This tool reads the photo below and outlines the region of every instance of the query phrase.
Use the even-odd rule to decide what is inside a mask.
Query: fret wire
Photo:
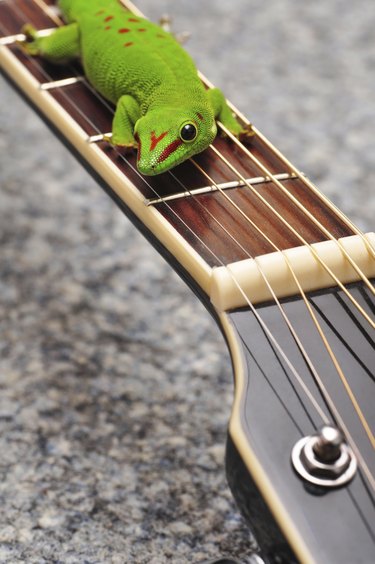
[[[83,76],[75,76],[59,80],[42,83],[41,83],[39,88],[42,90],[51,90],[71,85],[76,84],[83,81]]]
[[[359,304],[325,262],[319,255],[315,248],[305,240],[303,236],[298,233],[288,221],[283,218],[280,214],[260,193],[256,191],[254,187],[249,184],[243,176],[213,145],[210,145],[210,149],[247,185],[257,198],[261,200],[274,215],[302,242],[304,246],[307,246],[316,259],[336,283],[344,292],[372,327],[375,328],[375,324]],[[272,178],[272,174],[268,171],[268,175]]]
[[[215,256],[215,254],[212,250],[208,248],[204,241],[200,239],[196,233],[194,233],[188,225],[172,210],[168,204],[164,202],[164,203],[178,218],[193,234],[193,235],[199,239],[201,243],[206,247],[209,252]],[[231,273],[233,279],[239,290],[244,296],[250,307],[254,312],[258,319],[258,314],[255,309],[246,296],[246,295],[235,278]],[[122,154],[117,151],[121,158],[136,172],[137,171],[125,158]],[[157,193],[155,189],[147,182],[145,183],[152,189],[156,195],[160,197]],[[263,320],[259,319],[262,326],[265,325]],[[274,342],[274,336],[270,332],[270,338],[272,335],[272,339]],[[145,182],[145,179],[139,174],[140,178]],[[221,264],[223,264],[221,260],[216,257]],[[277,347],[279,351],[279,346],[277,343]],[[281,348],[283,355],[286,355],[284,354]],[[276,345],[276,340],[275,343]]]
[[[0,45],[10,45],[18,42],[22,42],[26,40],[26,35],[23,33],[16,33],[18,34],[9,35],[0,38]],[[41,37],[46,37],[54,32],[56,28],[46,28],[42,30],[37,31],[39,32]]]
[[[348,253],[340,241],[335,238],[311,213],[298,199],[285,188],[273,174],[269,173],[267,168],[243,145],[222,123],[218,122],[220,127],[236,145],[240,147],[243,152],[261,169],[263,173],[270,177],[272,181],[316,226],[323,233],[336,244],[354,269],[368,287],[375,296],[375,290],[365,275]]]
[[[93,144],[101,142],[105,139],[103,138],[111,138],[113,133],[109,132],[104,134],[101,133],[97,135],[92,135],[88,137],[87,141],[89,144]]]
[[[97,137],[102,135],[95,124],[92,121],[82,110],[75,102],[73,99],[68,97],[64,91],[63,87],[59,87],[62,89],[60,91],[63,97],[72,105],[79,115],[85,119],[91,126],[95,131],[96,129],[98,135],[88,137],[88,142],[90,142],[91,137]],[[113,115],[114,112],[112,107],[102,99],[102,98],[91,85],[87,80],[84,75],[79,75],[74,67],[70,67],[75,78],[79,78],[79,82],[85,85],[103,104]],[[54,82],[52,78],[46,70],[42,66],[38,65],[35,58],[27,55],[28,59],[35,65],[38,66],[39,71],[45,76],[47,80],[47,84]],[[39,87],[42,90],[44,90],[43,85],[45,83],[41,83]]]
[[[0,45],[3,46],[10,45],[16,42],[20,42],[25,40],[26,36],[21,33],[17,33],[19,34],[9,35],[0,38]]]
[[[166,196],[164,199],[169,201],[189,197],[194,194],[195,195],[205,194],[218,191],[216,183],[211,185],[193,189],[188,192],[184,191]],[[243,182],[239,180],[231,181],[218,184],[221,189],[226,189],[238,188],[246,186]],[[273,182],[267,177],[263,177],[253,177],[246,180],[253,185]],[[280,180],[291,180],[296,179],[296,176],[288,173],[279,173],[274,176]],[[147,205],[155,205],[162,201],[158,199],[151,199],[147,201]]]
[[[368,424],[350,387],[345,376],[319,323],[313,311],[305,293],[295,273],[292,265],[287,255],[283,253],[288,267],[298,288],[302,298],[317,329],[325,347],[351,401],[357,414],[372,445],[375,445],[375,441]],[[340,421],[341,426],[350,441],[351,445],[357,456],[361,459],[367,476],[375,489],[375,482],[370,471],[361,456],[350,433],[345,424],[340,414],[337,410],[320,377],[314,367],[307,353],[301,344],[300,349],[305,359],[313,373],[319,388],[329,405],[336,415],[336,419]],[[282,308],[280,303],[274,293],[266,276],[257,262],[257,265],[263,278],[280,310],[282,315],[298,345],[300,341],[293,327]],[[249,221],[257,230],[278,252],[282,252],[253,221],[249,217]],[[205,175],[209,182],[215,183],[213,180],[198,163],[191,159],[199,171]],[[221,194],[237,208],[237,204],[217,186]]]

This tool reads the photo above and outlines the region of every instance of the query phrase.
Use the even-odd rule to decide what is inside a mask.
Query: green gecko
[[[26,25],[23,30],[28,38],[22,45],[28,54],[41,56],[53,62],[65,62],[73,58],[80,57],[87,78],[98,92],[116,105],[112,126],[112,137],[106,140],[117,146],[138,150],[137,163],[138,170],[145,175],[155,175],[166,171],[207,148],[213,141],[217,133],[216,118],[236,136],[251,137],[251,131],[238,123],[227,104],[223,94],[218,88],[206,90],[199,77],[194,62],[172,35],[153,23],[126,10],[119,0],[59,0],[59,5],[67,23],[47,36],[41,37],[31,25]]]

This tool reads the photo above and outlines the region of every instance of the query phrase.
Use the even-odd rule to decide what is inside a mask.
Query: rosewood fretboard
[[[230,140],[218,136],[213,145],[236,168],[237,176],[210,148],[195,158],[198,167],[191,162],[185,163],[172,171],[156,177],[143,177],[136,171],[136,154],[124,154],[123,150],[111,148],[104,142],[97,142],[97,146],[125,177],[129,178],[146,200],[157,201],[152,204],[201,257],[210,266],[225,264],[271,252],[275,250],[267,241],[249,222],[248,217],[281,249],[295,247],[301,244],[297,237],[257,198],[256,193],[260,193],[298,232],[309,243],[327,240],[326,236],[273,182],[259,180],[266,175],[245,153]],[[15,42],[9,41],[7,47],[41,85],[73,119],[90,139],[110,131],[114,107],[98,95],[84,78],[80,63],[63,66],[52,65],[38,58],[27,57]],[[279,178],[285,188],[299,200],[321,223],[336,238],[354,234],[351,228],[314,193],[307,186],[303,179],[291,174],[286,165],[264,138],[255,133],[249,148],[253,154],[271,173]],[[19,34],[23,24],[30,22],[39,30],[57,26],[58,20],[46,11],[53,2],[36,2],[32,0],[0,1],[0,36],[5,37]],[[217,189],[203,194],[194,191],[212,184],[221,186],[231,182],[237,183],[241,176],[250,180],[253,190],[246,185],[225,189],[228,199]],[[187,196],[165,201],[164,197],[189,191]],[[205,171],[206,176],[200,171],[199,167]]]

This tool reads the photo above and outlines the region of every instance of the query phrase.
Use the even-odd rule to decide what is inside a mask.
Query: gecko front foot
[[[40,54],[40,49],[38,44],[37,31],[31,24],[26,24],[21,28],[21,33],[25,35],[25,40],[18,41],[18,43],[24,52],[29,55],[34,56]]]
[[[31,41],[36,39],[37,35],[37,31],[35,27],[31,24],[30,23],[23,25],[23,27],[21,29],[21,33],[22,33],[26,36],[26,40]]]
[[[136,151],[138,148],[138,143],[135,141],[128,142],[122,141],[118,139],[112,135],[104,135],[102,139],[104,141],[108,143],[113,147],[119,147],[122,149],[124,149],[125,153],[130,153]]]
[[[246,125],[240,133],[239,132],[238,138],[242,143],[246,144],[251,143],[255,135],[255,133],[252,127],[252,123]]]

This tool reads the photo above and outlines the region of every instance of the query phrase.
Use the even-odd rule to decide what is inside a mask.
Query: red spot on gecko
[[[136,31],[140,32],[144,32],[147,30],[145,28],[141,28]]]
[[[112,29],[111,28],[111,26],[107,26],[103,29],[108,30]]]
[[[107,16],[104,20],[104,22],[108,22],[112,20],[113,18],[114,20],[114,16]]]
[[[139,20],[135,18],[129,18],[129,20],[127,21],[132,22],[139,23]]]
[[[168,133],[168,131],[163,132],[159,137],[156,137],[155,132],[156,131],[152,131],[151,134],[151,138],[150,151],[154,150],[157,145]]]
[[[119,33],[121,34],[130,32],[131,30],[127,28],[122,28],[118,30],[118,34]]]
[[[176,139],[167,146],[161,154],[158,159],[159,163],[163,161],[173,153],[182,143],[181,139]]]
[[[124,44],[124,47],[129,47],[133,45],[133,42],[128,42]]]
[[[203,114],[197,113],[198,118],[202,121],[204,121],[204,117],[201,115]]]

